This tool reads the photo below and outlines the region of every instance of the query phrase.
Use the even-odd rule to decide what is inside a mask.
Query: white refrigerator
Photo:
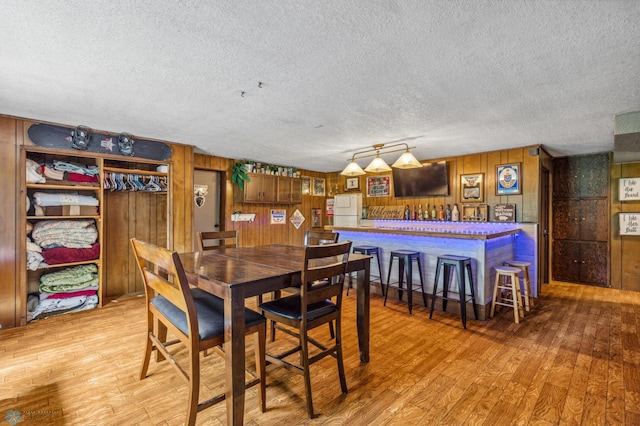
[[[334,226],[339,227],[358,227],[360,223],[360,219],[362,214],[362,193],[356,193],[352,194],[339,194],[334,196]]]

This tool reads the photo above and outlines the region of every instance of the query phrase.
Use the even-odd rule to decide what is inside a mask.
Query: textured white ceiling
[[[554,156],[613,150],[613,118],[617,114],[640,110],[640,0],[515,0],[509,1],[457,0],[253,0],[177,1],[133,0],[2,0],[0,16],[0,113],[141,136],[194,145],[199,151],[226,157],[250,159],[324,172],[342,170],[353,151],[379,143],[409,140],[418,158],[429,159],[543,143]]]

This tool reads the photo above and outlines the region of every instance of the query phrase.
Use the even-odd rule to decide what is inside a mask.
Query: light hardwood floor
[[[410,316],[405,303],[389,300],[384,308],[380,295],[371,297],[371,362],[365,366],[359,363],[355,326],[355,291],[345,297],[345,363],[349,393],[341,396],[334,360],[328,359],[312,366],[314,405],[319,415],[314,421],[306,418],[303,377],[268,365],[267,413],[259,413],[255,387],[246,393],[245,422],[252,425],[299,424],[328,425],[440,425],[576,424],[591,425],[640,424],[640,344],[637,333],[640,320],[640,294],[571,284],[555,283],[543,287],[543,296],[536,300],[536,308],[518,325],[514,324],[512,310],[504,309],[490,321],[468,320],[468,330],[463,330],[458,316],[437,311],[429,321],[427,309],[416,305]],[[177,425],[183,422],[187,387],[168,365],[152,363],[148,379],[138,380],[144,340],[143,298],[133,297],[109,303],[104,308],[42,320],[21,328],[0,331],[0,424],[10,410],[20,411],[23,425]],[[209,355],[204,364],[202,393],[212,395],[223,385],[222,359]],[[226,422],[224,403],[199,413],[198,425],[220,425]]]

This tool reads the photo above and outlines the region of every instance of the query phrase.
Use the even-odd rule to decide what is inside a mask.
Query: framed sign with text
[[[521,163],[511,163],[513,164],[496,165],[496,195],[500,196],[505,195],[516,195],[521,194]]]
[[[366,193],[368,197],[383,197],[390,196],[390,175],[383,175],[379,176],[371,176],[366,178]]]

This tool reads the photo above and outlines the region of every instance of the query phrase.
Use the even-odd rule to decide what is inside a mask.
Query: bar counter
[[[531,275],[534,296],[537,295],[535,267],[535,241],[531,242],[531,235],[535,236],[536,224],[481,222],[448,222],[426,221],[384,220],[363,220],[360,227],[349,227],[329,226],[325,228],[340,233],[340,241],[352,240],[353,246],[366,245],[378,246],[381,250],[382,273],[386,282],[391,251],[403,249],[420,251],[426,292],[431,295],[434,283],[437,260],[438,256],[449,254],[470,257],[472,266],[476,304],[480,320],[488,318],[495,276],[494,266],[502,265],[504,261],[515,258],[532,262]],[[415,291],[419,289],[420,277],[414,266],[413,282]],[[457,303],[448,303],[448,312],[459,314]],[[414,292],[414,309],[422,304],[422,298]],[[398,279],[397,262],[395,262],[391,279],[392,283]],[[373,259],[371,271],[373,275],[377,274],[377,263]],[[379,294],[381,288],[375,282],[370,290]],[[473,318],[473,313],[469,303],[467,309],[467,318]],[[457,291],[456,277],[452,281],[452,291]],[[397,293],[393,291],[389,294],[389,298],[397,298]],[[436,307],[441,310],[438,298]],[[406,304],[406,295],[402,302]]]

